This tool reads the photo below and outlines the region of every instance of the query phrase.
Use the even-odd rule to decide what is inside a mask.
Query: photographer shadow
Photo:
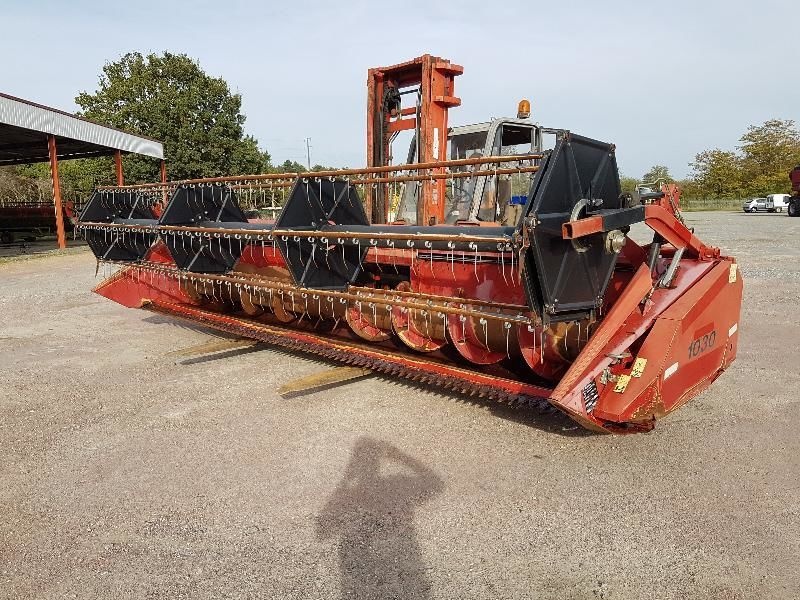
[[[320,540],[337,539],[342,598],[430,598],[430,585],[413,522],[416,509],[442,491],[445,484],[434,471],[390,444],[363,436],[355,443],[343,478],[317,518],[317,535]]]

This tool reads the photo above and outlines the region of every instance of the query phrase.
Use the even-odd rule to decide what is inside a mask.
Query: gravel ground
[[[165,352],[207,341],[207,333],[143,311],[128,310],[90,293],[95,260],[86,252],[0,263],[0,598],[400,598],[735,599],[800,597],[797,559],[800,555],[798,437],[800,262],[800,219],[764,214],[690,213],[688,219],[706,241],[719,244],[739,259],[746,284],[739,358],[712,388],[660,423],[652,433],[620,437],[585,434],[563,418],[475,403],[382,378],[365,379],[344,387],[289,400],[278,398],[276,388],[294,378],[330,367],[326,364],[271,349],[179,365]]]

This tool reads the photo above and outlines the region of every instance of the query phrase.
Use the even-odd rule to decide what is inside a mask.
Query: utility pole
[[[311,138],[309,137],[305,138],[305,139],[307,154],[307,166],[309,171],[311,171],[311,144],[310,146]]]

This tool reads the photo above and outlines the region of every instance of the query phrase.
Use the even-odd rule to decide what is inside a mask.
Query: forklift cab
[[[458,222],[491,222],[514,226],[526,203],[533,173],[519,173],[456,178],[449,180],[445,200],[445,224],[454,224]],[[467,159],[494,156],[508,156],[538,153],[542,151],[542,129],[525,119],[502,118],[488,122],[450,128],[448,132],[448,160]],[[420,182],[408,182],[393,218],[413,225],[416,220],[416,210],[420,189]],[[492,165],[478,165],[451,167],[450,172],[486,171],[492,169]],[[416,139],[412,139],[407,163],[417,162]],[[512,161],[497,168],[513,168],[521,163]]]

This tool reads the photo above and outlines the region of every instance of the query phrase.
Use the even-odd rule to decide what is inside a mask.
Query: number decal
[[[696,357],[710,349],[714,346],[716,339],[716,330],[706,334],[690,343],[688,350],[688,355],[689,359]]]

